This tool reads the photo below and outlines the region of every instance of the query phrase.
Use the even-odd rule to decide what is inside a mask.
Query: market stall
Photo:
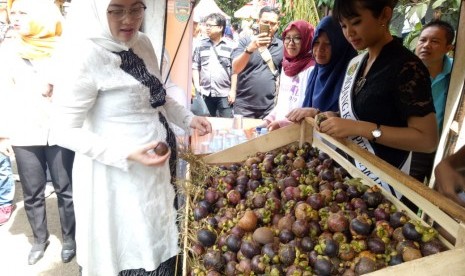
[[[308,118],[305,122],[280,129],[269,134],[260,136],[242,144],[230,148],[204,157],[203,161],[213,168],[219,168],[221,177],[213,182],[224,183],[229,181],[222,177],[234,174],[231,166],[240,166],[238,171],[245,170],[248,176],[252,179],[251,171],[254,167],[263,169],[264,164],[260,162],[246,165],[249,160],[258,153],[264,155],[297,142],[300,147],[306,144],[327,154],[330,159],[346,170],[353,179],[360,179],[363,184],[369,187],[377,186],[377,184],[355,167],[344,157],[334,149],[337,148],[363,164],[384,181],[388,183],[422,209],[424,213],[449,233],[454,238],[450,241],[438,234],[434,234],[443,246],[442,252],[423,258],[418,258],[429,253],[418,253],[420,246],[415,250],[419,255],[412,260],[404,256],[404,263],[380,269],[372,275],[403,275],[414,272],[420,275],[441,275],[445,273],[449,275],[462,273],[465,268],[465,248],[465,226],[461,223],[465,218],[465,209],[409,176],[404,174],[387,163],[350,142],[345,140],[334,139],[326,135],[313,131],[313,119]],[[237,217],[231,218],[232,224],[230,229],[221,217],[217,224],[209,224],[208,214],[204,219],[196,210],[205,195],[205,191],[198,192],[194,190],[187,190],[187,199],[184,234],[184,275],[203,275],[202,272],[214,270],[231,275],[221,269],[230,269],[225,262],[217,266],[208,259],[217,252],[234,251],[225,239],[235,231],[232,225],[239,224],[245,215],[243,208],[237,211]],[[408,214],[410,223],[418,222],[420,227],[427,232],[436,233],[430,225],[431,221],[423,221],[396,198],[381,188],[384,198],[391,202],[395,210]],[[295,253],[291,263],[296,262],[294,266],[290,263],[286,263],[286,270],[296,266],[304,267],[308,273],[315,273],[315,265],[309,265],[310,259],[308,252]],[[263,260],[265,254],[243,252],[242,244],[237,251],[237,255],[249,254],[250,259],[259,259],[266,266],[262,269],[268,269],[281,265],[283,256],[279,255],[279,261],[272,262]],[[258,225],[272,230],[273,240],[279,239],[281,248],[286,247],[282,241],[281,232],[277,233],[276,227],[258,218]],[[205,244],[201,240],[199,229],[208,229],[214,236],[214,242]],[[251,228],[241,244],[255,240],[255,228]],[[234,273],[244,273],[242,261],[237,257]],[[401,232],[408,238],[402,239],[402,243],[415,243],[404,231],[405,223]],[[378,219],[376,219],[376,227],[369,235],[369,239],[378,234]],[[387,263],[386,256],[375,256],[376,262]],[[193,183],[197,186],[204,186],[206,190],[213,189],[207,183]],[[231,204],[228,191],[226,198],[222,204]],[[347,263],[339,262],[339,266],[349,269],[350,267]],[[304,247],[293,241],[291,248]],[[280,201],[286,196],[285,190],[281,190]],[[199,243],[203,248],[202,254],[196,249]],[[423,237],[415,241],[423,245]],[[352,236],[353,240],[363,240],[363,238]],[[355,271],[360,260],[354,261]],[[253,207],[245,203],[247,210]],[[190,168],[199,172],[199,167]],[[307,164],[312,162],[311,158],[306,160]],[[321,243],[323,239],[321,237],[316,240]],[[388,240],[398,239],[390,236]],[[263,178],[267,175],[262,170]],[[333,236],[337,231],[331,230]],[[239,185],[236,181],[232,186]],[[251,264],[252,269],[258,269]],[[264,189],[261,185],[257,189]],[[214,218],[218,215],[213,213]],[[321,219],[318,223],[322,225]],[[265,274],[271,271],[266,270]],[[254,208],[252,212],[257,212]],[[282,210],[278,212],[286,213]],[[353,229],[351,224],[351,234]],[[360,254],[370,254],[365,252]],[[234,212],[230,210],[225,212]],[[299,206],[300,202],[295,205]]]

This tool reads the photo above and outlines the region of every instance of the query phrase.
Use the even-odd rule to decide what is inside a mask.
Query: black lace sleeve
[[[399,109],[404,113],[402,117],[407,118],[413,116],[424,116],[435,111],[432,97],[431,86],[431,82],[428,70],[426,68],[420,61],[415,60],[411,60],[405,62],[400,69],[399,75],[397,79],[398,80],[399,104]]]

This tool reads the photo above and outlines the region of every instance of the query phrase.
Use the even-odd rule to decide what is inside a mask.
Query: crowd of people
[[[0,125],[0,225],[8,222],[14,209],[15,182],[12,175],[10,158],[15,157],[23,192],[25,209],[34,239],[27,261],[32,266],[43,257],[49,243],[44,194],[48,169],[57,195],[62,235],[62,262],[69,262],[76,256],[83,275],[175,275],[180,273],[179,249],[178,200],[175,182],[177,154],[176,142],[171,123],[184,130],[195,129],[203,136],[213,130],[207,118],[194,115],[170,96],[159,72],[158,60],[149,38],[140,31],[146,8],[145,0],[99,0],[75,1],[65,20],[51,0],[0,0],[0,96],[4,105],[0,111],[4,119]],[[281,23],[278,9],[266,6],[259,11],[256,32],[235,36],[220,13],[209,14],[205,19],[206,36],[195,43],[192,55],[193,87],[205,100],[210,116],[231,117],[235,114],[263,120],[262,126],[271,131],[302,120],[306,117],[323,118],[316,130],[338,138],[348,138],[392,165],[422,181],[430,177],[433,170],[432,160],[443,125],[445,105],[452,64],[447,54],[453,49],[454,28],[444,21],[431,21],[423,27],[414,54],[404,47],[401,40],[390,33],[389,26],[397,0],[335,0],[332,15],[323,18],[316,27],[304,20],[295,20],[285,26],[281,35],[276,35]],[[465,202],[456,193],[465,189],[465,180],[458,170],[462,167],[465,153],[463,149],[438,164],[436,170],[438,190],[465,207]],[[362,165],[354,161],[354,165],[413,208],[410,202]],[[165,142],[169,149],[166,154],[157,155],[153,149]]]

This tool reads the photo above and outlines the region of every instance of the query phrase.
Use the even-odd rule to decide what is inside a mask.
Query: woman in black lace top
[[[410,151],[431,152],[435,150],[438,140],[434,106],[431,93],[429,73],[420,60],[412,53],[402,45],[401,41],[391,35],[389,31],[389,23],[397,0],[335,0],[334,15],[339,21],[342,27],[344,35],[356,50],[368,50],[354,59],[349,63],[339,101],[340,117],[331,117],[320,124],[319,130],[335,137],[348,137],[358,144],[395,166],[408,172],[409,158]]]

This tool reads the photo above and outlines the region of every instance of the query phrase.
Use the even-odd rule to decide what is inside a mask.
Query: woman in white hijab
[[[56,118],[52,134],[55,142],[76,152],[73,179],[75,190],[77,260],[82,269],[82,275],[175,275],[180,272],[174,265],[179,252],[178,240],[176,192],[173,183],[176,158],[175,137],[167,122],[171,122],[187,130],[192,127],[204,134],[211,132],[211,124],[204,118],[195,116],[168,96],[160,80],[157,61],[153,48],[147,36],[139,32],[145,11],[145,0],[87,0],[73,2],[68,18],[65,40],[57,59],[61,76],[55,85]],[[172,150],[161,157],[151,150],[162,141],[166,141]]]

